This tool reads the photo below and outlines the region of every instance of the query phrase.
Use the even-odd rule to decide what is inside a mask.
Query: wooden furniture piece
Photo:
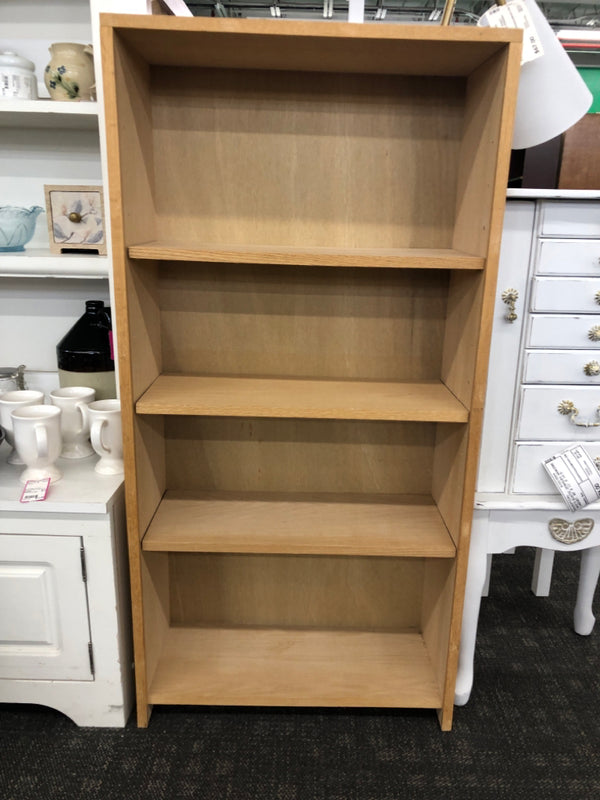
[[[5,463],[10,449],[5,442],[0,449],[0,646],[0,702],[41,704],[60,710],[79,725],[121,727],[127,723],[133,704],[133,677],[131,667],[131,627],[129,611],[125,519],[123,482],[121,476],[100,476],[94,472],[95,457],[77,461],[59,460],[63,478],[51,487],[47,500],[25,504],[18,502],[24,486],[18,480],[19,469]]]
[[[480,464],[471,541],[456,692],[457,706],[468,702],[473,684],[473,661],[481,596],[486,580],[486,567],[492,555],[520,546],[537,547],[532,589],[540,596],[549,594],[554,552],[580,550],[582,554],[580,578],[574,614],[574,628],[578,634],[589,635],[595,625],[592,602],[600,571],[600,502],[596,502],[572,514],[543,467],[544,460],[581,441],[594,459],[600,456],[598,416],[600,373],[600,320],[600,199],[576,199],[578,192],[564,192],[562,199],[538,199],[523,190],[507,204],[501,253]],[[565,401],[571,401],[581,412],[577,418],[559,412]],[[514,297],[514,309],[506,303],[509,291]],[[557,192],[539,193],[554,197]]]
[[[146,725],[153,703],[429,707],[438,710],[443,729],[451,727],[455,673],[490,327],[520,49],[520,31],[333,23],[108,16],[101,18],[119,338],[139,725]]]

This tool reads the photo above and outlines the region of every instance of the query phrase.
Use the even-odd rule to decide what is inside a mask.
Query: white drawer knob
[[[595,293],[594,297],[597,304],[600,304],[600,290]]]
[[[503,302],[508,306],[509,310],[505,317],[505,319],[511,323],[517,319],[517,315],[515,309],[516,302],[519,296],[518,291],[512,288],[511,288],[504,291],[501,296]],[[600,304],[600,299],[598,301]]]
[[[588,338],[592,341],[600,341],[600,325],[597,325],[590,328],[588,332]]]
[[[569,416],[569,421],[573,424],[580,427],[596,427],[600,426],[600,407],[596,407],[595,414],[598,419],[596,422],[582,422],[577,420],[579,412],[572,400],[563,400],[558,404],[557,411],[562,415]]]
[[[600,374],[600,363],[594,360],[594,361],[587,362],[583,368],[584,373],[588,376],[596,376]]]

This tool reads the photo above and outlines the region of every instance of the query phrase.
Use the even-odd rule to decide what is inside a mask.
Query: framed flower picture
[[[45,194],[50,248],[51,252],[57,254],[72,251],[80,252],[87,251],[102,255],[106,255],[106,240],[101,186],[65,186],[45,185]]]

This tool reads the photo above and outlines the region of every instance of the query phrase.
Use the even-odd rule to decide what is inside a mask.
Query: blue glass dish
[[[38,215],[44,210],[40,206],[33,206],[28,208],[13,206],[0,206],[0,252],[15,252],[22,251],[33,236]]]

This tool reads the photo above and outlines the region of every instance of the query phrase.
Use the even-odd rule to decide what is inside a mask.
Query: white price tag
[[[554,456],[544,460],[543,465],[571,511],[576,511],[600,499],[600,473],[593,460],[583,446],[575,445]]]
[[[477,24],[481,26],[511,28],[523,28],[523,46],[521,58],[521,65],[541,57],[544,53],[543,47],[534,25],[525,5],[519,0],[512,0],[504,5],[491,7],[481,16]]]
[[[51,479],[49,478],[38,480],[31,480],[27,481],[20,498],[20,502],[25,503],[45,500],[47,495]]]

